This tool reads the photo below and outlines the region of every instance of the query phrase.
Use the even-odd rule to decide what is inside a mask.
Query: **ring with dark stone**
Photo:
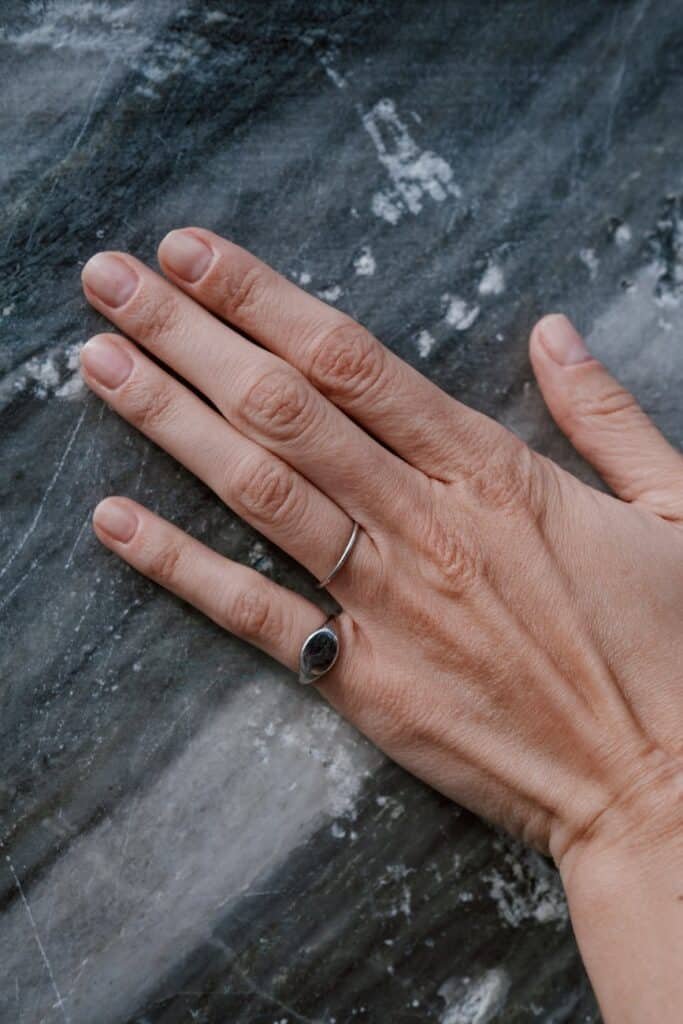
[[[314,682],[330,670],[335,663],[339,653],[339,639],[328,618],[325,624],[306,637],[301,648],[299,663],[299,682],[303,685],[308,685]]]

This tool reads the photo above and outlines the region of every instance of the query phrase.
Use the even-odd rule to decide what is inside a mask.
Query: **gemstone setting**
[[[330,625],[326,624],[307,636],[302,646],[300,654],[299,675],[299,681],[304,685],[310,684],[323,675],[332,668],[337,659],[339,652],[339,641],[336,633]]]

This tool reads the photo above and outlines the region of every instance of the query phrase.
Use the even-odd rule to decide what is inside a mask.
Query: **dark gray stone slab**
[[[134,495],[218,549],[312,596],[312,580],[218,504],[207,490],[83,391],[75,369],[77,347],[102,324],[80,296],[79,267],[99,247],[127,249],[153,262],[157,242],[173,226],[200,222],[245,244],[305,287],[346,309],[450,392],[507,423],[540,449],[590,478],[542,408],[526,358],[526,337],[538,314],[559,308],[574,316],[598,354],[622,377],[673,440],[683,441],[681,150],[683,9],[668,2],[382,2],[174,3],[163,0],[0,3],[0,184],[3,213],[0,283],[0,627],[1,631],[0,864],[0,1021],[34,1024],[380,1022],[595,1021],[598,1015],[574,945],[558,880],[544,860],[503,839],[393,766],[289,675],[131,572],[99,547],[88,526],[92,506],[111,491]]]

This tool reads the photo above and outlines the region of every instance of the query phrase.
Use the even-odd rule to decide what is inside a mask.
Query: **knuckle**
[[[239,499],[246,513],[258,520],[277,525],[290,517],[296,499],[297,479],[293,471],[284,463],[266,458],[245,467],[239,492]]]
[[[266,635],[272,640],[278,635],[277,617],[272,603],[265,594],[264,590],[255,585],[241,590],[229,599],[223,618],[228,628],[233,632],[243,638],[250,640]]]
[[[465,475],[465,483],[469,492],[477,502],[492,510],[504,513],[527,512],[535,506],[538,475],[533,452],[524,443],[515,440],[513,444],[505,444],[488,455],[487,459],[479,459]]]
[[[279,367],[275,367],[264,372],[249,384],[241,404],[240,413],[248,424],[271,437],[283,441],[293,440],[309,427],[314,415],[313,391],[303,377],[295,371]]]
[[[262,297],[266,288],[265,273],[264,269],[258,264],[252,264],[245,269],[234,283],[225,302],[226,308],[230,315],[239,320],[249,319],[251,312],[261,304]]]
[[[174,403],[172,392],[165,384],[152,388],[146,386],[140,382],[133,380],[125,388],[123,396],[126,412],[126,418],[136,427],[146,433],[152,432],[171,419],[173,415]]]
[[[171,293],[166,293],[159,297],[142,297],[141,304],[138,314],[138,318],[143,326],[144,334],[147,338],[158,339],[169,333],[171,329],[179,323],[181,318],[177,298]]]
[[[175,541],[168,541],[151,553],[147,568],[148,575],[161,584],[165,586],[172,584],[177,575],[178,565],[182,556],[181,546]]]
[[[382,378],[384,366],[381,347],[363,327],[348,318],[344,318],[326,330],[312,343],[309,369],[309,375],[316,387],[333,396],[338,395],[347,399],[355,399],[367,395]]]
[[[576,396],[573,410],[574,420],[607,420],[631,413],[639,408],[635,398],[627,391],[619,385],[615,383],[592,394],[588,393]]]
[[[436,572],[438,579],[447,583],[449,591],[460,592],[468,588],[484,574],[482,548],[472,528],[457,521],[455,516],[441,499],[433,502],[428,507],[424,529],[417,533],[421,536],[422,554],[426,558],[430,577]]]

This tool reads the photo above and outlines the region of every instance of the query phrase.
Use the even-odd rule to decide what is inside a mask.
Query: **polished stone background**
[[[447,390],[508,423],[535,446],[589,477],[543,410],[526,358],[526,337],[539,313],[562,308],[576,319],[596,351],[631,387],[673,440],[683,442],[683,162],[683,7],[668,0],[548,2],[544,0],[255,2],[140,0],[0,1],[0,461],[0,900],[0,1020],[5,1024],[295,1024],[482,1024],[489,1021],[591,1022],[598,1015],[575,948],[558,879],[545,861],[493,832],[393,766],[284,671],[134,574],[97,545],[88,523],[94,503],[109,492],[132,494],[229,555],[245,560],[281,582],[312,593],[305,574],[227,512],[207,490],[83,391],[75,369],[77,348],[103,322],[86,307],[79,288],[79,267],[99,247],[128,249],[153,262],[156,243],[171,226],[200,223],[238,240],[312,291],[348,310]]]

